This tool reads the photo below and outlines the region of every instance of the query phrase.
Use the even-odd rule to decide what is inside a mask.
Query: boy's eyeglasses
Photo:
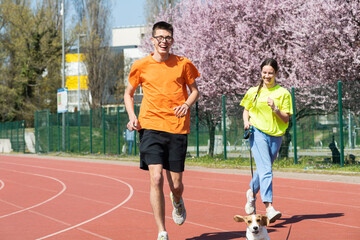
[[[168,43],[172,42],[173,41],[173,37],[169,36],[163,37],[165,36],[153,36],[153,38],[154,38],[159,42],[163,42],[164,40]]]

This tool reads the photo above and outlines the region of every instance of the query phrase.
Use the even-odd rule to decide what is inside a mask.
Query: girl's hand
[[[273,110],[271,111],[275,111],[276,107],[274,103],[274,100],[269,97],[268,98],[267,102],[268,106]]]
[[[250,122],[246,121],[245,123],[244,121],[244,128],[245,130],[249,129],[252,124]]]

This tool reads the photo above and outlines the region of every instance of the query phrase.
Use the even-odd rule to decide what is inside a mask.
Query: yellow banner
[[[78,55],[77,53],[75,54],[66,54],[65,61],[68,62],[78,62]],[[85,55],[81,53],[79,55],[79,62],[83,62],[85,58]]]
[[[69,88],[67,89],[70,90],[77,90],[78,88],[78,76],[66,76],[66,83],[65,87]],[[88,77],[83,75],[79,77],[80,83],[80,88],[81,90],[85,90],[88,89],[87,82],[88,84]]]

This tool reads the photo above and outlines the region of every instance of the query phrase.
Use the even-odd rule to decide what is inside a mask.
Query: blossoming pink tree
[[[200,72],[201,76],[197,81],[201,92],[201,98],[199,102],[202,118],[208,124],[210,135],[210,146],[213,147],[215,127],[221,120],[221,95],[227,95],[227,110],[229,114],[236,113],[241,119],[241,109],[238,104],[248,88],[257,85],[260,75],[260,64],[264,58],[273,57],[279,62],[280,72],[277,80],[279,84],[288,89],[295,86],[298,118],[315,113],[333,111],[337,106],[336,81],[344,81],[344,103],[354,111],[359,112],[359,104],[354,104],[354,96],[359,100],[360,74],[360,37],[359,0],[354,1],[334,0],[265,0],[256,1],[240,0],[183,0],[166,12],[158,16],[158,20],[170,21],[174,26],[174,53],[191,59]],[[145,49],[152,50],[150,44],[144,44]],[[212,155],[213,148],[210,148],[210,155]]]

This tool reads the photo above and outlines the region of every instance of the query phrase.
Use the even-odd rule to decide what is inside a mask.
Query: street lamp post
[[[62,0],[61,5],[62,26],[62,88],[65,88],[65,0]],[[66,136],[65,127],[65,113],[62,113],[62,148],[65,153],[65,134]]]
[[[80,111],[81,94],[80,87],[80,38],[86,36],[85,34],[78,34],[78,40],[77,38],[78,42],[78,92],[77,90],[78,98],[78,111]]]

